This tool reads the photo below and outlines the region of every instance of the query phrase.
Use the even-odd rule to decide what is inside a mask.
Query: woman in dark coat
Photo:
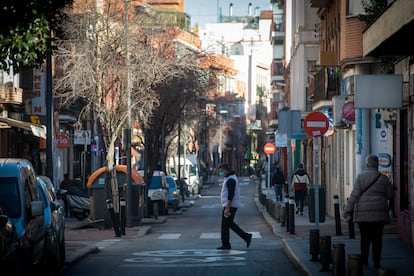
[[[379,268],[382,250],[382,241],[384,224],[390,222],[388,202],[392,197],[393,193],[391,184],[388,177],[378,172],[378,157],[375,155],[369,155],[366,159],[366,169],[361,172],[357,177],[355,181],[353,190],[348,201],[344,211],[344,217],[347,218],[352,212],[354,215],[353,219],[357,223],[360,230],[361,238],[360,246],[361,248],[362,261],[364,265],[368,265],[368,260],[370,245],[372,242],[372,255],[375,268]]]

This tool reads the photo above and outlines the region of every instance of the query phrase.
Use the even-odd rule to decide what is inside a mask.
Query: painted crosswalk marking
[[[161,239],[179,239],[181,235],[180,233],[172,233],[170,234],[163,234],[158,238]]]
[[[210,232],[208,233],[200,233],[202,234],[198,237],[201,239],[220,239],[221,235],[221,233],[219,232]],[[183,236],[182,235],[181,233],[170,233],[166,234],[162,234],[157,238],[160,239],[178,239]],[[254,236],[251,237],[254,239],[258,239],[262,238],[260,232],[248,232],[250,233]]]
[[[169,250],[134,252],[130,258],[124,259],[124,264],[120,265],[123,267],[159,267],[160,264],[164,267],[187,267],[223,266],[227,267],[232,266],[242,266],[246,265],[245,258],[246,251],[232,250],[194,249],[183,249],[179,250]]]
[[[100,250],[105,248],[115,243],[116,242],[122,241],[119,239],[106,239],[108,240],[103,240],[99,242],[96,243],[97,246]]]

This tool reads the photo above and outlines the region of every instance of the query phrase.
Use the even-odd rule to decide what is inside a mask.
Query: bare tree
[[[146,28],[132,23],[127,34],[121,19],[119,7],[109,5],[99,8],[85,4],[78,12],[71,11],[67,13],[67,18],[61,24],[59,33],[55,43],[56,69],[55,88],[64,103],[73,103],[81,99],[84,105],[79,115],[80,120],[93,110],[101,128],[106,150],[106,162],[107,172],[112,172],[112,196],[117,187],[114,169],[114,156],[115,142],[119,138],[122,128],[126,126],[129,110],[134,121],[139,121],[142,126],[149,127],[153,118],[153,113],[160,104],[160,98],[157,89],[161,86],[167,86],[172,80],[185,77],[188,72],[194,70],[196,63],[193,55],[186,55],[178,59],[174,55],[174,39],[177,34],[177,30],[173,28],[168,29],[159,27]],[[130,92],[131,101],[128,105],[127,89],[126,40],[127,35],[131,66],[130,70],[133,86]],[[111,196],[107,191],[107,197]]]

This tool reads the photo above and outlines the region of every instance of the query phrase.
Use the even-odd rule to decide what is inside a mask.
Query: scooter
[[[78,187],[74,186],[69,188],[66,193],[67,202],[69,206],[69,211],[71,215],[79,220],[83,220],[88,217],[89,217],[90,211],[90,205],[88,193]]]

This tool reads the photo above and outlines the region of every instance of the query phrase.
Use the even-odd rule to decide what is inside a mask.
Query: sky
[[[218,16],[217,7],[220,7],[223,16],[229,16],[229,7],[230,3],[233,3],[233,16],[244,16],[248,14],[248,7],[249,3],[253,3],[252,4],[253,13],[257,6],[261,10],[270,10],[271,8],[270,0],[185,0],[184,5],[184,9],[187,14],[191,17],[191,25],[193,26],[197,23],[201,29],[204,29],[206,23],[216,23]]]

